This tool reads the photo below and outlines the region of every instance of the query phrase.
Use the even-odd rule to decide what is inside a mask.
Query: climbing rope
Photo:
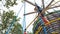
[[[50,4],[54,1],[52,1],[46,8],[42,10],[44,12],[41,12],[41,14],[46,11],[49,7],[49,5],[52,5]],[[32,23],[33,23],[38,16],[27,26],[26,30]],[[40,17],[40,14],[39,15]]]
[[[55,0],[52,0],[46,8],[42,10],[42,11],[31,23],[25,28],[27,29],[35,20],[36,18],[37,20],[38,16],[41,16],[42,12],[43,13],[51,7],[48,6],[52,4],[51,3]],[[35,5],[34,4],[34,6],[35,6]]]
[[[39,34],[37,33],[39,32],[42,30],[42,26],[39,26],[39,27],[35,33],[35,34]]]
[[[49,5],[54,1],[51,1],[47,7],[43,9],[41,13],[37,16],[36,16],[36,18],[25,28],[27,29],[38,17],[38,16],[42,16],[40,15],[45,12],[45,11],[49,9]],[[35,6],[36,6],[36,5],[35,4]]]
[[[36,34],[42,30],[42,26],[39,26],[36,32],[34,33]],[[52,20],[48,22],[50,22],[50,24],[58,20],[60,20],[60,18],[57,18]],[[51,30],[51,28],[49,29],[46,31]],[[38,20],[38,22],[39,22],[39,21]]]
[[[60,20],[60,18],[57,18],[52,20],[51,19],[50,24],[58,20]]]

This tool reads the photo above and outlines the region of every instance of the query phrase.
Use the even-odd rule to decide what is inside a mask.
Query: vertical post
[[[25,31],[26,25],[25,16],[24,14],[23,18],[23,34],[26,34],[26,29]],[[26,5],[25,4],[26,4],[24,0],[24,13],[25,14],[25,9]]]

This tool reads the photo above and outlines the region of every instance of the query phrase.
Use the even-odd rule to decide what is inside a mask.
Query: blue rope
[[[7,32],[6,30],[6,34],[10,33],[8,32],[13,28],[11,28],[13,25],[15,21],[15,20],[18,16],[23,6],[24,5],[22,5],[18,13],[17,14],[16,18],[12,19],[14,20],[12,21],[10,27],[9,25]]]
[[[26,23],[25,19],[26,19],[25,15],[23,17],[23,34],[24,34],[25,29],[26,27]],[[26,10],[26,4],[24,0],[24,14],[25,14],[25,10],[26,12],[25,8]]]
[[[41,17],[38,18],[42,21],[40,22],[41,24],[45,34],[47,34],[46,27],[44,26],[44,22]]]
[[[53,30],[54,29],[50,28],[46,31],[49,32],[47,31],[53,32]]]

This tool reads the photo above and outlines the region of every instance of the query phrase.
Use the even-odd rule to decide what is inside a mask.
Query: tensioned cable
[[[25,28],[27,29],[32,23],[31,23]],[[34,4],[36,5],[36,1],[34,0]]]

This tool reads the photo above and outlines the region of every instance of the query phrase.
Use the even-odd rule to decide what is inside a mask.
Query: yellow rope
[[[41,13],[37,16],[35,18],[26,28],[27,29],[35,20],[36,19],[37,19],[39,15],[40,17],[42,13],[43,14],[45,11],[49,9],[49,6],[47,6],[47,7],[43,9]]]
[[[40,15],[46,12],[44,11],[48,11],[46,10],[51,9],[50,6],[53,1],[54,0],[52,0],[47,7],[43,9],[41,13],[37,16],[36,17],[26,28],[27,29],[35,20],[36,18],[37,20],[38,16],[42,16]],[[27,2],[35,6],[35,5],[30,2],[26,0],[26,2]],[[52,8],[54,8],[53,6]]]
[[[51,20],[49,24],[50,24],[58,20],[60,20],[60,18],[56,18],[58,19]],[[38,31],[37,30],[35,34],[37,34],[37,33],[43,29],[41,28],[43,27],[39,26]],[[30,25],[32,23],[31,21]],[[27,29],[29,27],[28,25]]]
[[[58,32],[52,32],[52,34],[58,34]]]
[[[46,24],[50,24],[58,20],[60,20],[60,18],[56,18],[58,19],[54,19],[52,20],[48,23]]]
[[[39,26],[38,30],[34,33],[37,34],[38,34],[38,31],[39,33],[42,29],[42,26]],[[60,20],[60,18],[56,18],[58,19],[51,20],[50,23],[50,24],[58,20]],[[51,33],[53,34],[55,32]]]
[[[56,18],[58,19],[51,20],[50,23],[54,22],[55,21],[60,20],[60,18]]]
[[[38,31],[39,33],[42,29],[42,26],[39,26],[38,30],[34,33],[37,34],[38,34]]]

